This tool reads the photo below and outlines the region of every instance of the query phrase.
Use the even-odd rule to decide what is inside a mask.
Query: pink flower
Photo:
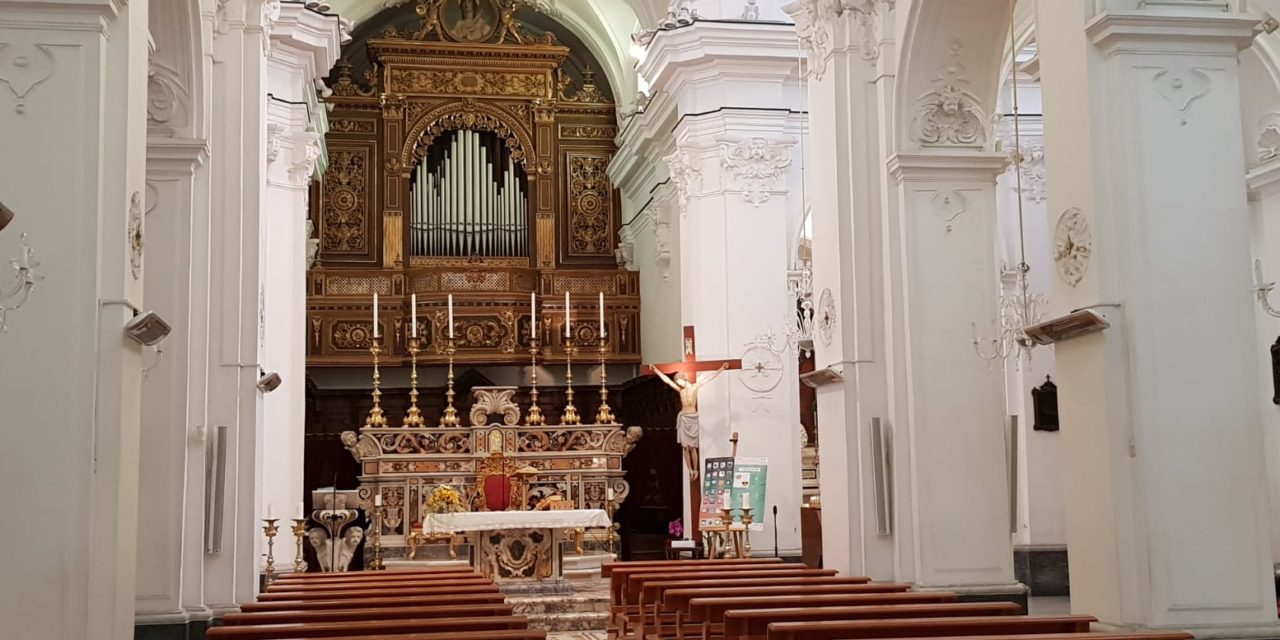
[[[683,526],[682,519],[678,518],[670,522],[668,529],[669,535],[675,538],[679,538],[683,536]]]

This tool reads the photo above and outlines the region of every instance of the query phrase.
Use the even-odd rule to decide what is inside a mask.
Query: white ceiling
[[[603,66],[620,104],[628,103],[636,93],[637,81],[634,66],[635,62],[630,53],[632,34],[640,30],[642,25],[654,25],[666,11],[666,0],[524,0],[529,4],[557,19],[585,43]],[[333,11],[358,24],[387,8],[406,4],[415,0],[328,0]]]

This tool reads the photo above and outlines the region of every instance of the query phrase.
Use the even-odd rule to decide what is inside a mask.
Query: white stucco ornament
[[[143,224],[143,211],[140,192],[135,191],[131,197],[128,216],[128,244],[130,251],[130,265],[131,275],[134,280],[139,280],[142,274],[144,237]]]
[[[721,166],[731,177],[735,185],[742,190],[744,200],[757,208],[768,201],[772,190],[778,188],[784,172],[791,164],[790,145],[774,143],[762,138],[754,138],[731,144],[723,144]]]
[[[1092,250],[1092,238],[1088,221],[1080,209],[1073,207],[1065,211],[1059,216],[1054,233],[1053,256],[1058,274],[1067,285],[1074,287],[1078,285],[1087,270]]]
[[[833,294],[829,288],[824,288],[820,295],[817,313],[817,324],[819,336],[823,344],[827,346],[831,344],[837,320],[837,310]]]
[[[737,378],[746,388],[758,394],[767,394],[774,390],[781,382],[783,370],[783,362],[780,355],[772,349],[762,344],[752,344],[744,350],[741,357],[742,363],[742,369]]]

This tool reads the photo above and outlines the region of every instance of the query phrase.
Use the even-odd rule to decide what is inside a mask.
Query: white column
[[[129,228],[142,229],[145,166],[148,33],[146,0],[127,3],[86,0],[78,2],[0,2],[0,146],[8,151],[0,159],[0,193],[17,218],[0,235],[0,258],[16,257],[19,233],[28,233],[44,278],[24,308],[10,314],[8,332],[0,335],[0,405],[5,406],[5,462],[0,467],[0,481],[14,496],[25,496],[21,522],[6,528],[0,544],[13,551],[6,562],[5,579],[16,596],[0,601],[0,618],[21,637],[131,639],[133,632],[141,348],[123,335],[123,328],[142,304],[141,249]]]
[[[1256,309],[1258,332],[1255,348],[1258,365],[1257,376],[1263,382],[1259,402],[1263,413],[1266,438],[1271,511],[1273,560],[1280,561],[1280,433],[1276,432],[1280,408],[1274,400],[1277,395],[1273,386],[1273,372],[1271,349],[1280,339],[1280,320],[1268,314],[1259,304]],[[1253,258],[1261,260],[1265,281],[1275,282],[1275,273],[1280,272],[1280,155],[1268,159],[1250,171],[1248,177],[1252,230]],[[1271,305],[1280,305],[1280,294],[1272,294],[1268,296]]]
[[[662,193],[651,206],[655,233],[651,255],[640,260],[644,291],[679,290],[679,300],[660,312],[669,325],[651,331],[646,321],[646,334],[666,338],[665,345],[646,339],[646,360],[655,353],[680,354],[680,325],[694,325],[700,359],[738,358],[765,363],[765,370],[726,373],[701,391],[702,457],[728,456],[730,431],[741,433],[738,455],[768,457],[769,469],[766,510],[778,506],[778,550],[785,554],[799,553],[800,465],[796,355],[785,339],[794,308],[787,291],[789,211],[801,207],[796,149],[804,133],[803,116],[799,114],[799,68],[794,31],[784,24],[701,23],[682,29],[658,33],[639,68],[657,95],[644,115],[645,130],[629,135],[609,171],[630,199],[644,202],[668,169],[671,194]],[[751,536],[756,553],[774,551],[772,512],[762,533]],[[666,167],[654,168],[645,158],[666,157]],[[644,132],[671,131],[671,136]]]
[[[270,25],[278,13],[279,3],[271,0],[229,0],[215,16],[213,32],[211,167],[211,205],[210,331],[208,393],[208,432],[212,435],[220,427],[227,427],[227,454],[220,551],[205,556],[205,600],[215,614],[225,613],[254,598],[257,585],[257,556],[263,549],[260,517],[266,512],[260,503],[261,397],[255,385],[259,376],[260,212],[263,208],[266,128],[266,54]]]
[[[1112,325],[1101,333],[1059,343],[1056,348],[1066,466],[1073,471],[1065,488],[1073,609],[1097,615],[1106,626],[1192,629],[1206,637],[1274,637],[1277,633],[1262,425],[1255,358],[1255,321],[1251,298],[1250,235],[1246,200],[1237,51],[1250,45],[1259,17],[1233,12],[1225,3],[1148,1],[1135,11],[1133,2],[1037,3],[1039,23],[1056,25],[1038,33],[1046,111],[1046,151],[1052,162],[1049,208],[1056,217],[1055,244],[1090,248],[1058,261],[1053,303],[1059,311],[1094,306]]]
[[[340,51],[339,21],[296,4],[285,4],[272,30],[268,69],[266,206],[262,216],[261,259],[263,371],[281,375],[281,385],[263,397],[262,505],[272,507],[272,515],[282,521],[274,548],[276,572],[291,572],[296,554],[296,541],[291,531],[291,518],[298,517],[304,497],[302,493],[305,408],[305,288],[309,186],[319,164],[323,162],[323,135],[327,128],[326,109],[316,100],[315,83],[330,70]],[[265,558],[257,558],[259,569],[265,564]]]

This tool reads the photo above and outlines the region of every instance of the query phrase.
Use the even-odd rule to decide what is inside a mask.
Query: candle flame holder
[[[564,408],[561,423],[565,425],[578,425],[582,423],[577,409],[573,403],[574,392],[573,387],[573,383],[572,362],[574,350],[574,346],[572,337],[565,337],[565,344],[566,366],[566,404]]]
[[[600,399],[600,404],[596,416],[596,424],[601,425],[609,425],[616,424],[616,418],[608,402],[607,374],[606,369],[606,360],[608,345],[606,338],[602,335],[599,340],[600,374],[600,387],[599,391]]]
[[[263,519],[264,524],[263,529],[267,542],[266,562],[264,571],[266,584],[271,584],[275,579],[274,546],[274,540],[278,532],[278,528],[276,524],[279,520],[272,518]]]
[[[379,357],[382,351],[382,338],[378,336],[371,337],[370,350],[373,359],[372,396],[373,404],[364,426],[371,428],[384,428],[388,425],[380,402],[382,393],[380,389],[381,382],[379,364]]]
[[[454,359],[456,352],[455,338],[450,337],[447,342],[446,353],[448,360],[446,397],[447,403],[440,420],[440,427],[456,427],[460,425],[460,420],[456,409],[454,405],[455,395],[454,384],[455,380],[454,373]]]
[[[373,508],[372,558],[369,565],[369,570],[376,571],[386,570],[382,557],[381,533],[384,507],[376,505]]]
[[[296,543],[296,549],[294,569],[294,573],[305,573],[308,568],[304,558],[304,538],[306,531],[307,518],[294,518],[292,532],[294,534]]]
[[[531,339],[529,352],[531,357],[531,376],[530,407],[526,419],[527,426],[543,426],[546,422],[538,403],[539,394],[537,384],[537,360],[539,345],[537,339]]]
[[[410,337],[408,343],[408,350],[411,356],[410,395],[410,406],[406,414],[403,424],[404,428],[420,428],[426,426],[418,405],[419,392],[418,387],[418,377],[417,360],[421,345],[419,337]]]

